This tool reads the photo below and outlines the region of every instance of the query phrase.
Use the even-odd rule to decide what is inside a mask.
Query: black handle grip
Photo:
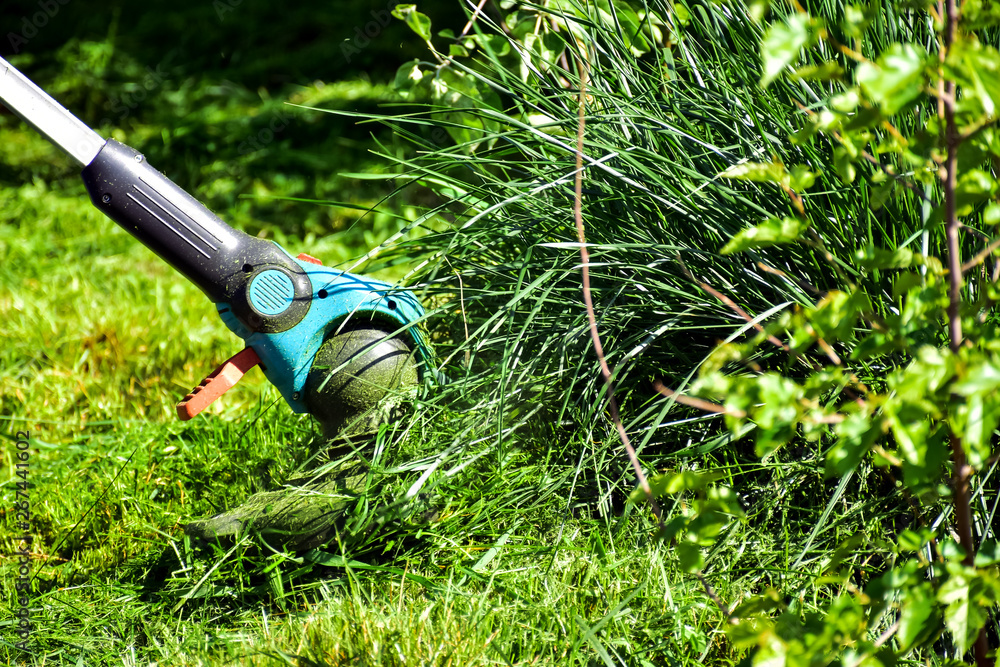
[[[312,293],[309,278],[297,263],[275,243],[253,237],[229,226],[194,198],[149,164],[138,151],[110,139],[90,164],[83,169],[82,176],[93,203],[106,214],[199,287],[214,303],[228,303],[236,315],[250,330],[271,333],[287,330],[299,322],[308,311]],[[252,306],[246,289],[254,277],[267,270],[277,270],[287,275],[294,287],[293,303],[283,312],[276,315],[263,314]]]

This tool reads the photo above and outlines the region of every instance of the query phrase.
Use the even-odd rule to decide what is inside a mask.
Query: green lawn
[[[54,191],[38,183],[3,191],[0,249],[2,335],[0,412],[3,420],[5,490],[14,497],[14,431],[28,430],[32,444],[29,472],[36,596],[32,600],[32,656],[49,664],[147,664],[281,664],[426,664],[559,663],[616,649],[634,656],[709,652],[713,643],[703,619],[718,613],[696,600],[698,584],[664,568],[662,548],[636,535],[628,516],[589,520],[566,517],[563,498],[543,493],[571,471],[556,462],[564,443],[540,444],[538,428],[510,439],[502,459],[485,456],[434,485],[436,517],[429,523],[401,521],[308,556],[260,553],[247,544],[228,552],[199,551],[183,539],[182,524],[236,505],[253,492],[274,488],[305,462],[319,437],[310,417],[294,416],[256,371],[196,421],[177,422],[172,407],[215,363],[241,348],[200,293],[90,206],[80,187]],[[381,460],[371,500],[407,489],[448,434],[437,423],[421,423]],[[283,240],[335,262],[343,250],[330,241],[308,248],[300,238]],[[491,513],[499,498],[534,496],[516,512]],[[8,508],[3,552],[15,551],[15,524]],[[10,622],[0,653],[8,661],[26,658],[10,645]],[[14,577],[4,574],[4,602],[15,605]]]

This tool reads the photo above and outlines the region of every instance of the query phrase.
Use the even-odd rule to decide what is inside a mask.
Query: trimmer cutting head
[[[339,332],[325,341],[316,355],[306,382],[304,399],[309,411],[322,425],[324,437],[332,438],[349,433],[359,433],[375,430],[404,398],[405,391],[418,383],[419,375],[415,352],[406,341],[374,323],[365,323]]]

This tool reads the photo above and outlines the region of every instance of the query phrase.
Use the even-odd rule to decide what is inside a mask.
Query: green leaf
[[[954,562],[950,562],[946,565],[949,577],[940,588],[937,595],[938,601],[945,605],[945,622],[960,653],[965,654],[974,642],[980,630],[986,623],[989,609],[996,600],[995,582],[988,581],[985,574],[980,574],[976,570]]]
[[[725,624],[724,630],[729,641],[738,650],[755,649],[766,642],[768,638],[773,637],[773,623],[765,614],[743,615],[737,614],[732,618],[732,622]],[[743,665],[749,665],[749,662],[744,662]],[[760,658],[758,653],[754,658]]]
[[[431,22],[430,18],[416,9],[416,5],[412,4],[401,4],[392,9],[391,13],[396,19],[404,20],[407,25],[412,30],[425,41],[429,42],[432,34],[431,29]]]
[[[809,314],[809,320],[817,336],[829,343],[850,339],[853,335],[853,330],[860,313],[871,309],[871,303],[866,294],[859,290],[849,294],[838,290],[830,290],[817,304],[815,308]]]
[[[986,158],[988,147],[981,137],[977,136],[968,140],[962,141],[958,148],[957,158],[958,156],[957,173],[962,174],[971,169],[980,168],[983,164]]]
[[[996,540],[985,540],[980,546],[976,554],[974,563],[977,568],[985,568],[1000,563],[1000,543]]]
[[[683,27],[690,23],[691,17],[690,13],[684,5],[680,3],[673,3],[674,13],[677,20]]]
[[[806,143],[818,133],[827,133],[835,131],[840,127],[843,117],[825,108],[805,119],[805,124],[801,129],[789,137],[794,145],[801,145]]]
[[[839,178],[846,184],[851,184],[855,180],[856,174],[856,170],[853,163],[855,159],[848,148],[842,145],[834,147],[834,168]]]
[[[978,30],[993,26],[1000,25],[1000,4],[993,0],[963,0],[960,19],[962,27],[968,31]]]
[[[740,361],[752,348],[748,352],[745,345],[730,343],[722,343],[713,348],[704,361],[699,369],[699,374],[703,376],[719,372],[727,365],[734,362]]]
[[[704,559],[701,548],[697,544],[687,541],[682,541],[676,546],[675,551],[679,560],[681,569],[686,572],[693,573],[701,571],[704,567]]]
[[[394,84],[395,89],[401,92],[405,97],[416,84],[420,83],[424,76],[419,64],[419,60],[415,59],[405,63],[399,67],[395,75]]]
[[[857,67],[855,77],[862,89],[882,110],[887,116],[896,113],[920,94],[924,83],[924,68],[926,53],[912,43],[902,44],[894,43],[878,59],[876,63],[864,62]]]
[[[832,631],[837,635],[843,637],[853,637],[867,625],[865,617],[865,613],[857,596],[843,593],[831,602],[824,623],[828,631]]]
[[[646,38],[649,31],[645,29],[644,23],[636,12],[625,2],[616,3],[614,9],[614,19],[617,19],[617,26],[613,19],[608,23],[625,38],[625,45],[634,56],[639,57],[651,50],[652,45]]]
[[[754,227],[740,231],[719,251],[724,255],[795,241],[809,228],[811,222],[807,219],[787,217],[778,218],[773,217]]]
[[[666,542],[670,542],[687,527],[688,518],[685,515],[677,515],[665,524],[664,528],[657,534],[657,538]],[[634,502],[633,497],[635,493],[630,496],[630,501]],[[643,493],[641,498],[646,498]]]
[[[944,428],[940,428],[932,433],[927,411],[922,404],[905,403],[898,405],[893,402],[887,402],[885,411],[888,423],[898,445],[908,486],[913,488],[932,483],[937,479],[944,461],[950,453],[945,442]]]
[[[761,44],[761,51],[763,66],[763,75],[760,81],[760,86],[767,87],[789,65],[797,60],[802,49],[811,45],[815,40],[811,17],[803,13],[796,13],[787,17],[786,22],[771,24]]]
[[[907,559],[902,561],[888,571],[882,576],[872,581],[865,589],[865,593],[881,597],[885,597],[893,591],[899,591],[909,587],[917,585],[926,579],[925,571],[926,567],[917,560],[913,559]]]
[[[852,88],[839,94],[833,96],[828,100],[829,107],[840,113],[847,114],[853,113],[857,108],[860,103],[860,96],[857,88]]]
[[[804,65],[793,72],[793,78],[808,81],[814,81],[841,80],[844,76],[844,71],[842,67],[834,61],[828,61],[818,65],[812,64]]]
[[[776,589],[768,587],[761,596],[753,596],[741,603],[733,610],[732,617],[735,619],[742,619],[752,615],[765,614],[781,607],[782,596]]]
[[[689,523],[685,538],[703,547],[712,546],[720,533],[731,521],[730,517],[720,511],[712,504],[697,500],[694,504],[695,515]]]
[[[669,494],[673,494],[702,489],[714,481],[720,478],[721,474],[717,473],[705,473],[689,470],[685,470],[674,473],[661,473],[653,475],[647,479],[653,496],[657,498]],[[646,495],[642,488],[637,486],[630,494],[629,501],[637,503],[645,501]]]
[[[899,394],[910,400],[918,401],[925,398],[935,402],[938,397],[934,394],[946,388],[948,382],[956,375],[956,360],[954,354],[948,349],[935,347],[931,345],[923,345],[917,350],[916,357],[904,371],[900,384],[896,384],[898,378],[893,378],[893,385]]]
[[[991,395],[976,392],[954,409],[949,420],[953,428],[961,437],[961,443],[971,466],[977,469],[981,468],[990,456],[993,433],[1000,421],[1000,402]]]
[[[964,560],[967,554],[964,548],[953,539],[947,538],[941,540],[939,544],[940,554],[948,561],[958,563]]]
[[[680,472],[668,475],[664,488],[666,493],[674,494],[686,491],[699,490],[705,488],[707,485],[720,478],[720,473],[703,473],[690,470],[685,470]]]
[[[507,55],[510,51],[511,47],[509,38],[504,35],[480,34],[476,34],[471,38],[477,43],[486,51],[492,53],[497,57],[502,57]]]
[[[923,277],[917,273],[908,271],[897,274],[893,282],[892,293],[894,300],[898,300],[908,293],[912,290],[922,285],[924,281]]]
[[[755,453],[761,457],[767,456],[785,444],[794,436],[801,410],[799,402],[804,393],[803,388],[791,380],[776,373],[763,373],[757,379],[756,386],[759,404],[753,409],[751,417],[758,426]]]
[[[1000,368],[990,359],[977,355],[971,359],[967,360],[965,369],[962,373],[962,377],[952,387],[953,392],[962,396],[969,397],[979,394],[988,394],[996,392],[1000,387]]]
[[[752,20],[756,23],[761,23],[770,10],[770,0],[749,0],[747,7],[748,12]]]
[[[869,185],[869,207],[871,211],[876,212],[882,209],[891,196],[895,189],[896,181],[890,179],[878,184]]]
[[[651,495],[655,498],[665,495],[668,482],[671,478],[671,474],[656,474],[651,476],[647,479],[650,489]],[[630,494],[629,501],[633,503],[641,503],[647,501],[647,494],[640,485],[637,485]]]
[[[566,43],[558,33],[553,32],[549,32],[544,34],[536,44],[535,49],[546,63],[555,63],[566,47]]]
[[[841,477],[855,468],[863,457],[882,434],[882,428],[881,421],[873,419],[869,413],[856,411],[848,414],[844,420],[836,425],[834,430],[838,439],[826,454],[825,465],[828,474]]]
[[[913,252],[907,248],[901,247],[891,250],[880,248],[870,244],[865,248],[858,250],[855,256],[858,263],[862,268],[871,269],[900,269],[909,267],[913,261]]]
[[[943,315],[948,303],[948,296],[941,281],[929,281],[925,284],[915,286],[906,292],[901,315],[901,320],[906,331],[921,329],[935,322]],[[928,264],[928,275],[930,275],[931,268]]]
[[[880,332],[873,332],[867,336],[859,343],[855,346],[851,353],[850,358],[856,360],[867,360],[902,348],[902,344],[897,339],[888,337],[884,334]]]
[[[905,652],[935,635],[939,622],[936,615],[935,602],[932,586],[927,582],[919,585],[904,588],[904,596],[901,602],[899,625],[897,636],[901,651]]]
[[[955,432],[961,435],[962,443],[971,465],[976,468],[981,467],[991,454],[991,446],[994,431],[1000,422],[1000,367],[992,359],[977,351],[967,351],[965,363],[960,368],[960,377],[952,386],[952,392],[966,399],[954,408],[950,416],[950,421]]]
[[[983,223],[990,226],[1000,224],[1000,204],[994,202],[989,204],[986,208],[983,214]]]
[[[918,531],[910,529],[905,529],[899,536],[897,541],[899,551],[903,551],[916,552],[921,550],[929,541],[934,536],[932,531],[926,528],[922,528]]]
[[[877,107],[861,107],[853,114],[849,118],[843,125],[843,129],[848,132],[870,128],[884,118]]]
[[[759,182],[769,182],[787,186],[790,181],[790,176],[782,163],[778,162],[761,163],[757,162],[744,162],[730,167],[721,173],[720,177],[729,179]]]
[[[861,39],[875,15],[872,7],[868,7],[855,5],[849,5],[844,8],[842,27],[847,36],[853,39]]]
[[[951,75],[962,84],[964,96],[971,95],[978,99],[986,115],[994,115],[1000,105],[1000,53],[993,46],[985,46],[974,36],[965,36],[954,44],[946,60],[946,76]]]
[[[960,175],[956,189],[956,208],[958,216],[969,216],[976,205],[990,199],[994,186],[994,181],[990,175],[981,169],[972,169]]]
[[[709,503],[719,512],[730,517],[743,518],[745,514],[741,506],[738,496],[731,488],[724,486],[717,486],[708,489],[706,502]]]
[[[822,571],[829,571],[838,569],[845,561],[858,553],[859,547],[867,542],[863,534],[855,533],[840,543],[829,558],[829,560],[821,567]]]
[[[788,186],[794,191],[799,192],[803,192],[811,188],[820,172],[811,171],[806,165],[798,164],[793,166],[789,175],[789,179]]]

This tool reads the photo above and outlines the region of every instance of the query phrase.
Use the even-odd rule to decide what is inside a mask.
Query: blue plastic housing
[[[373,320],[382,323],[389,332],[399,330],[410,339],[421,361],[420,370],[422,378],[431,377],[431,356],[428,344],[417,325],[426,314],[418,300],[406,291],[383,282],[295,259],[310,279],[313,289],[309,309],[304,318],[289,330],[278,333],[250,332],[237,318],[226,303],[218,303],[220,316],[228,327],[254,349],[260,359],[262,371],[296,413],[309,412],[303,400],[305,383],[316,355],[324,341],[346,322],[356,324]]]

